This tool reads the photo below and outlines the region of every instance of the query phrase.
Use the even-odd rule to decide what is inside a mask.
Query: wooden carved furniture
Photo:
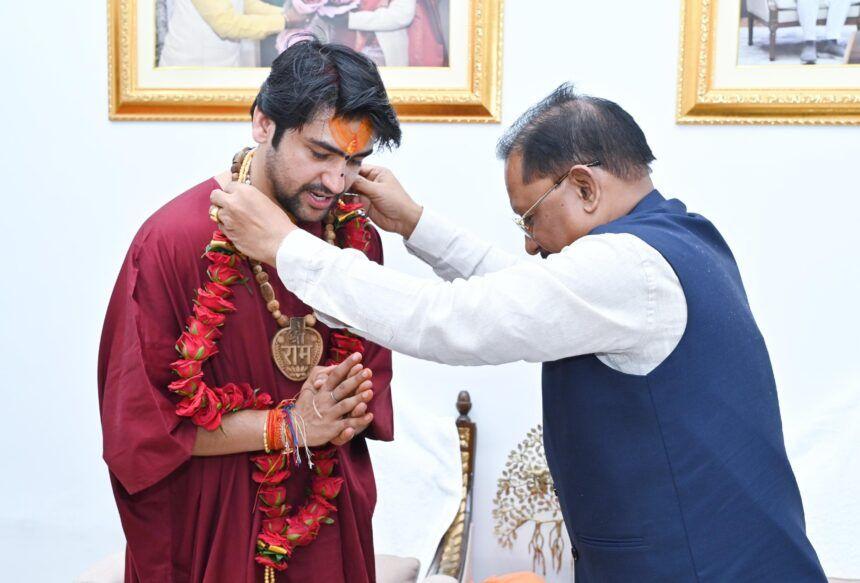
[[[470,578],[470,566],[468,560],[472,518],[474,471],[474,461],[476,446],[476,426],[469,416],[472,405],[470,395],[467,391],[461,391],[458,396],[457,405],[459,416],[456,422],[460,438],[460,453],[462,465],[463,487],[461,503],[454,520],[442,539],[430,567],[428,574],[446,575],[454,578],[460,583],[467,583]]]

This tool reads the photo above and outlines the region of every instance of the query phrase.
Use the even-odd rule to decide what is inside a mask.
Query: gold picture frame
[[[258,91],[259,84],[240,87],[203,88],[157,87],[143,86],[139,81],[138,3],[152,0],[108,0],[108,14],[109,119],[114,120],[168,121],[190,120],[209,121],[240,121],[249,119],[249,108]],[[387,86],[389,95],[402,122],[459,122],[496,123],[500,122],[502,65],[503,0],[465,0],[468,4],[468,30],[465,53],[469,62],[465,65],[464,82],[458,86],[445,87],[407,88]]]
[[[831,67],[830,71],[835,71],[832,65],[819,66],[819,71],[804,65],[771,65],[745,66],[727,60],[724,55],[718,55],[718,42],[722,42],[722,49],[729,51],[729,42],[737,43],[739,30],[719,30],[720,26],[728,27],[727,11],[736,7],[738,17],[742,0],[682,0],[680,53],[678,77],[677,123],[685,124],[860,124],[860,84],[844,87],[810,84],[809,80],[813,73],[827,73],[822,67]],[[759,86],[715,82],[719,67],[725,69],[733,67],[750,78],[753,69],[764,79],[775,69],[784,78],[794,75],[795,83],[778,86],[772,82],[766,82]],[[844,65],[852,77],[860,71],[860,65]],[[750,29],[750,44],[754,32]]]

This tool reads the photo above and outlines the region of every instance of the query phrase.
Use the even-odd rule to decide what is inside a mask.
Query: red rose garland
[[[176,407],[177,415],[190,418],[191,422],[212,432],[221,426],[222,415],[246,409],[263,410],[272,408],[273,400],[270,395],[245,383],[228,383],[220,387],[209,387],[203,380],[202,363],[218,353],[217,341],[222,335],[220,328],[224,325],[228,314],[236,311],[235,305],[228,299],[233,293],[230,287],[238,283],[245,284],[247,280],[238,269],[243,258],[219,229],[206,248],[204,255],[211,263],[207,268],[208,282],[196,291],[193,313],[186,321],[186,329],[178,339],[175,347],[181,358],[169,366],[180,378],[169,385],[169,390],[182,397]],[[280,484],[290,477],[290,458],[278,452],[253,456],[252,480],[259,484],[258,507],[263,516],[261,530],[257,538],[256,562],[266,567],[265,579],[274,582],[274,570],[283,571],[296,547],[309,545],[315,540],[322,524],[331,524],[335,521],[328,516],[337,510],[334,502],[343,484],[343,478],[334,477],[336,448],[327,447],[313,451],[313,477],[308,498],[294,514],[286,499],[286,488]],[[339,200],[334,227],[340,231],[342,246],[366,251],[370,238],[360,203],[345,203]],[[365,352],[361,339],[344,330],[330,333],[330,349],[327,364],[338,364],[354,352]]]
[[[341,247],[355,249],[363,252],[367,251],[370,241],[370,233],[367,227],[367,221],[361,202],[346,203],[341,199],[338,203],[338,211],[335,215],[334,227],[341,235]],[[364,352],[364,346],[361,339],[346,330],[332,331],[330,337],[331,342],[330,357],[327,364],[336,364],[342,361],[354,352]]]

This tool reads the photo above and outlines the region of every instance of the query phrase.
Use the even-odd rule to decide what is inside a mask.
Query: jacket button
[[[573,544],[571,550],[572,556],[574,561],[577,561],[579,558],[578,549]]]

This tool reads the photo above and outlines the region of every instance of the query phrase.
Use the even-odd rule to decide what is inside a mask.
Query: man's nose
[[[525,248],[526,252],[530,255],[535,255],[539,253],[541,249],[540,245],[533,239],[529,237],[524,237],[525,243]]]
[[[322,185],[333,194],[337,195],[341,194],[344,190],[346,182],[344,166],[338,165],[338,166],[329,171],[325,172],[322,177]]]

